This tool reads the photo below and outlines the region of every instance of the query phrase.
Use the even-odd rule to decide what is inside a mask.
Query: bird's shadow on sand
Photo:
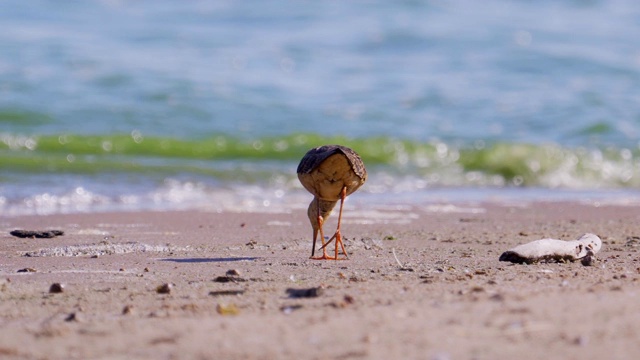
[[[222,257],[218,258],[169,258],[159,259],[160,261],[164,261],[180,263],[207,263],[226,262],[249,261],[254,261],[260,258],[257,257]]]

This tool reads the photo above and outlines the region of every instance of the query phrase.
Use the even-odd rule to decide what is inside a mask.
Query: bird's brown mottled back
[[[349,148],[341,145],[326,145],[314,148],[308,151],[302,159],[298,166],[297,171],[298,174],[308,174],[314,170],[325,160],[332,155],[340,152],[346,156],[355,174],[363,180],[363,182],[366,181],[367,175],[366,169],[360,157],[356,152]]]

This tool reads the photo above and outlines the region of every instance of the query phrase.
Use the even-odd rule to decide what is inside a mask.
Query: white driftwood
[[[499,260],[517,263],[523,263],[552,262],[575,261],[583,258],[583,263],[590,264],[593,256],[600,250],[602,243],[601,239],[596,235],[587,233],[583,235],[577,240],[567,241],[552,239],[543,239],[520,245],[513,248],[505,252],[500,256]]]

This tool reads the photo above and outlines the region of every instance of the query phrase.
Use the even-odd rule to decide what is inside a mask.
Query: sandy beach
[[[311,230],[304,211],[283,213],[133,212],[11,217],[0,218],[0,306],[1,312],[0,357],[4,359],[434,359],[630,359],[640,357],[640,265],[637,252],[640,245],[640,207],[554,202],[522,205],[472,204],[347,208],[343,230],[350,259],[341,261],[310,261]],[[583,266],[580,262],[519,265],[497,261],[501,253],[517,245],[545,237],[572,240],[589,231],[602,237],[603,245],[593,266]],[[21,239],[8,234],[13,229],[61,229],[65,235],[47,239]],[[50,292],[53,283],[62,284],[62,292]],[[326,229],[334,229],[336,218],[330,219]]]
[[[365,1],[290,2],[254,1],[37,1],[4,0],[0,18],[0,360],[241,359],[610,360],[640,359],[640,1]],[[306,212],[312,198],[321,213],[346,196],[342,232],[348,260],[312,260],[312,229]],[[519,264],[519,251],[537,252],[542,243],[565,252],[541,255],[558,261]],[[323,234],[333,235],[338,217],[336,206]],[[19,236],[35,231],[49,237]]]

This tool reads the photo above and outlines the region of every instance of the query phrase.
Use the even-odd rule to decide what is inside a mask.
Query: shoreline
[[[0,218],[1,263],[0,306],[4,330],[0,336],[0,354],[9,359],[152,358],[385,358],[394,357],[440,359],[543,358],[632,358],[640,353],[640,312],[636,305],[640,290],[640,265],[637,253],[640,236],[640,206],[588,205],[572,202],[536,202],[525,205],[485,203],[435,208],[412,205],[368,208],[347,206],[344,215],[343,233],[349,261],[310,261],[311,231],[304,209],[285,213],[248,213],[184,211],[35,215]],[[582,266],[580,262],[518,265],[497,261],[501,253],[519,244],[547,237],[571,241],[587,231],[600,235],[604,244],[593,266]],[[66,234],[52,239],[21,239],[9,235],[11,229],[60,229]],[[53,282],[65,285],[62,293],[48,293]],[[65,254],[70,256],[24,256],[44,249],[43,254]],[[158,293],[158,286],[171,283],[170,293]],[[310,296],[292,297],[287,289],[297,290]],[[335,215],[327,222],[327,229],[335,228]]]
[[[308,192],[302,189],[290,191],[274,188],[251,187],[234,189],[194,189],[187,185],[188,190],[180,189],[181,184],[178,188],[168,188],[166,192],[111,195],[94,193],[80,186],[66,195],[39,194],[19,200],[15,199],[10,201],[0,195],[0,212],[6,217],[88,214],[163,212],[183,212],[278,213],[292,213],[306,209],[312,197]],[[486,187],[445,187],[415,191],[386,192],[382,193],[361,191],[347,198],[347,205],[353,209],[403,207],[421,208],[427,206],[440,206],[444,205],[463,206],[493,205],[498,206],[526,206],[539,203],[573,203],[598,206],[603,205],[640,206],[640,191],[632,189],[600,189],[596,190],[572,189],[556,189],[529,187]]]

